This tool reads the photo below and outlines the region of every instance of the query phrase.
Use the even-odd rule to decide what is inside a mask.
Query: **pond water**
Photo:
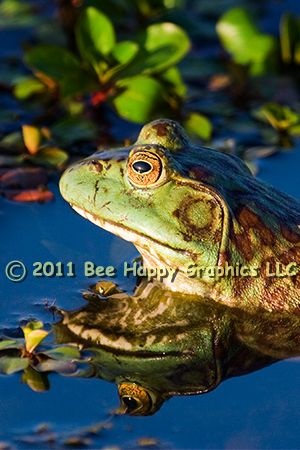
[[[71,378],[52,373],[49,377],[51,389],[44,393],[35,392],[26,385],[20,383],[21,374],[0,375],[0,441],[8,442],[13,448],[24,449],[65,448],[62,443],[73,436],[85,435],[82,430],[100,422],[109,425],[96,435],[88,435],[88,448],[141,448],[139,439],[148,437],[160,441],[152,448],[198,449],[290,449],[299,448],[300,363],[298,358],[282,361],[248,375],[229,379],[212,392],[203,395],[173,398],[165,403],[155,415],[146,417],[112,416],[109,411],[117,407],[119,402],[115,385],[96,378]],[[34,319],[43,321],[47,327],[61,319],[46,308],[53,303],[60,309],[73,310],[87,304],[81,294],[99,279],[84,276],[84,262],[90,261],[103,266],[115,266],[121,274],[124,261],[132,261],[138,254],[134,246],[104,231],[76,214],[61,197],[56,183],[49,186],[55,197],[55,201],[44,205],[13,203],[0,197],[0,215],[2,235],[0,261],[1,306],[0,315],[0,335],[16,335],[22,326]],[[278,153],[259,162],[260,171],[258,176],[288,194],[300,199],[299,179],[300,149],[299,145],[294,151]],[[76,277],[34,277],[33,272],[35,262],[74,263]],[[272,3],[264,27],[266,31],[277,32],[279,18],[283,10],[292,9],[299,15],[300,3],[290,0],[285,2]],[[27,268],[27,277],[20,283],[11,282],[5,275],[5,268],[10,261],[21,261]],[[9,46],[2,46],[1,55],[6,56],[6,51],[20,53],[19,43],[24,33],[5,31],[6,40],[10,42]],[[128,292],[133,292],[136,279],[119,276],[115,281]],[[45,433],[35,433],[36,427],[44,423],[49,424],[50,431]],[[5,131],[14,131],[21,123],[6,123]]]
[[[51,429],[63,439],[77,433],[83,428],[105,420],[113,424],[113,428],[104,430],[94,438],[90,448],[98,448],[102,446],[118,445],[122,448],[138,447],[137,438],[148,437],[159,439],[163,448],[297,448],[299,440],[300,365],[297,358],[280,362],[246,376],[230,379],[222,384],[214,391],[205,395],[174,398],[166,402],[154,416],[136,418],[124,416],[110,418],[109,410],[118,406],[118,396],[114,385],[98,379],[73,379],[57,375],[50,374],[51,390],[45,393],[34,392],[27,386],[20,383],[20,374],[0,377],[0,440],[16,441],[18,448],[31,448],[31,444],[17,440],[32,437],[32,431],[36,425],[45,422],[51,424]],[[50,305],[54,300],[59,308],[72,310],[85,304],[80,292],[96,281],[84,276],[83,263],[90,260],[98,265],[119,267],[124,261],[131,261],[137,254],[133,246],[95,226],[75,213],[61,197],[57,186],[53,183],[50,187],[55,195],[55,202],[43,205],[28,205],[13,203],[1,199],[2,242],[0,275],[2,291],[0,321],[3,334],[8,334],[33,318],[52,324],[54,319],[45,306],[45,299]],[[279,153],[260,162],[260,177],[293,196],[300,198],[298,183],[298,168],[300,164],[300,153],[298,148],[289,153]],[[50,261],[55,264],[60,261],[66,264],[71,261],[75,264],[76,278],[33,277],[33,262],[44,262]],[[6,279],[5,267],[12,260],[22,261],[27,269],[27,278],[19,284]],[[134,277],[127,279],[121,276],[117,280],[119,285],[130,292],[134,286]],[[35,448],[44,448],[45,443],[37,444]]]

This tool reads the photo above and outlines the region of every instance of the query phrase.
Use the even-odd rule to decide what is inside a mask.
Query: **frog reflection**
[[[181,294],[162,289],[158,284],[142,282],[132,297],[122,293],[116,293],[104,299],[90,293],[88,305],[72,312],[63,312],[63,319],[54,328],[57,343],[74,343],[93,352],[89,362],[91,370],[88,375],[100,378],[117,385],[124,412],[133,415],[149,415],[155,413],[162,405],[164,401],[174,396],[206,393],[213,390],[223,381],[229,378],[249,373],[269,365],[281,359],[299,355],[300,328],[298,318],[280,315],[279,313],[250,314],[207,300]]]

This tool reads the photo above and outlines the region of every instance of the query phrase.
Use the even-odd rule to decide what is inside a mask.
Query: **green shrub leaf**
[[[38,77],[39,72],[44,74],[56,83],[59,87],[63,98],[67,99],[90,91],[96,87],[96,80],[93,80],[82,67],[79,59],[67,50],[59,47],[48,45],[38,45],[29,51],[25,56],[25,62],[35,73]]]
[[[157,81],[151,78],[143,76],[131,78],[122,80],[117,83],[117,87],[123,90],[113,101],[114,104],[119,114],[126,119],[134,122],[143,123],[151,120],[151,116],[156,106],[160,103],[163,92],[161,84]]]
[[[217,31],[224,47],[233,57],[236,63],[244,65],[250,65],[250,73],[253,75],[260,75],[266,71],[268,60],[276,45],[276,41],[274,37],[259,32],[254,22],[245,9],[238,7],[230,10],[223,15],[217,24]]]
[[[83,59],[84,59],[91,63],[98,75],[102,74],[101,66],[99,63],[104,56],[109,54],[115,45],[115,34],[113,26],[110,20],[100,11],[93,7],[88,7],[81,15],[76,25],[75,31],[78,48]]]

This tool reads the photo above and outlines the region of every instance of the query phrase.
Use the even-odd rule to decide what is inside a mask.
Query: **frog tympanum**
[[[273,311],[294,311],[300,307],[300,275],[297,264],[300,264],[300,202],[255,178],[244,163],[236,157],[219,151],[194,145],[187,137],[183,129],[175,122],[163,119],[152,122],[143,128],[136,143],[131,147],[97,152],[80,163],[75,164],[66,171],[60,181],[60,189],[63,196],[77,212],[97,225],[133,243],[141,254],[145,268],[162,267],[176,269],[176,277],[166,277],[163,281],[164,286],[171,290],[207,297],[227,305],[253,310],[262,309]]]
[[[281,359],[299,355],[300,329],[300,318],[296,315],[268,311],[252,313],[222,305],[211,300],[162,289],[157,282],[149,283],[144,279],[132,296],[122,293],[114,294],[104,298],[94,294],[87,297],[89,303],[75,311],[62,312],[63,317],[61,321],[53,326],[56,344],[75,344],[87,352],[84,361],[89,367],[79,372],[79,376],[100,378],[117,385],[123,412],[132,415],[147,415],[155,413],[165,401],[175,396],[207,393],[218,387],[220,383],[231,377],[247,374],[267,366]]]

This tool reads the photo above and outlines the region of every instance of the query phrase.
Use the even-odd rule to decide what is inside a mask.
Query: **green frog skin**
[[[130,147],[98,152],[65,170],[60,182],[60,189],[63,196],[79,214],[101,227],[133,243],[143,257],[143,263],[146,268],[163,267],[177,269],[175,280],[168,277],[163,280],[164,287],[171,290],[201,296],[231,306],[253,311],[257,309],[300,312],[300,273],[295,265],[300,264],[300,202],[253,177],[246,165],[238,158],[215,150],[198,146],[191,142],[180,125],[170,120],[161,119],[144,126],[135,144]],[[277,262],[278,267],[294,269],[285,277],[274,276]],[[220,276],[215,276],[207,267],[220,271]],[[189,268],[197,268],[198,272],[191,272]]]

